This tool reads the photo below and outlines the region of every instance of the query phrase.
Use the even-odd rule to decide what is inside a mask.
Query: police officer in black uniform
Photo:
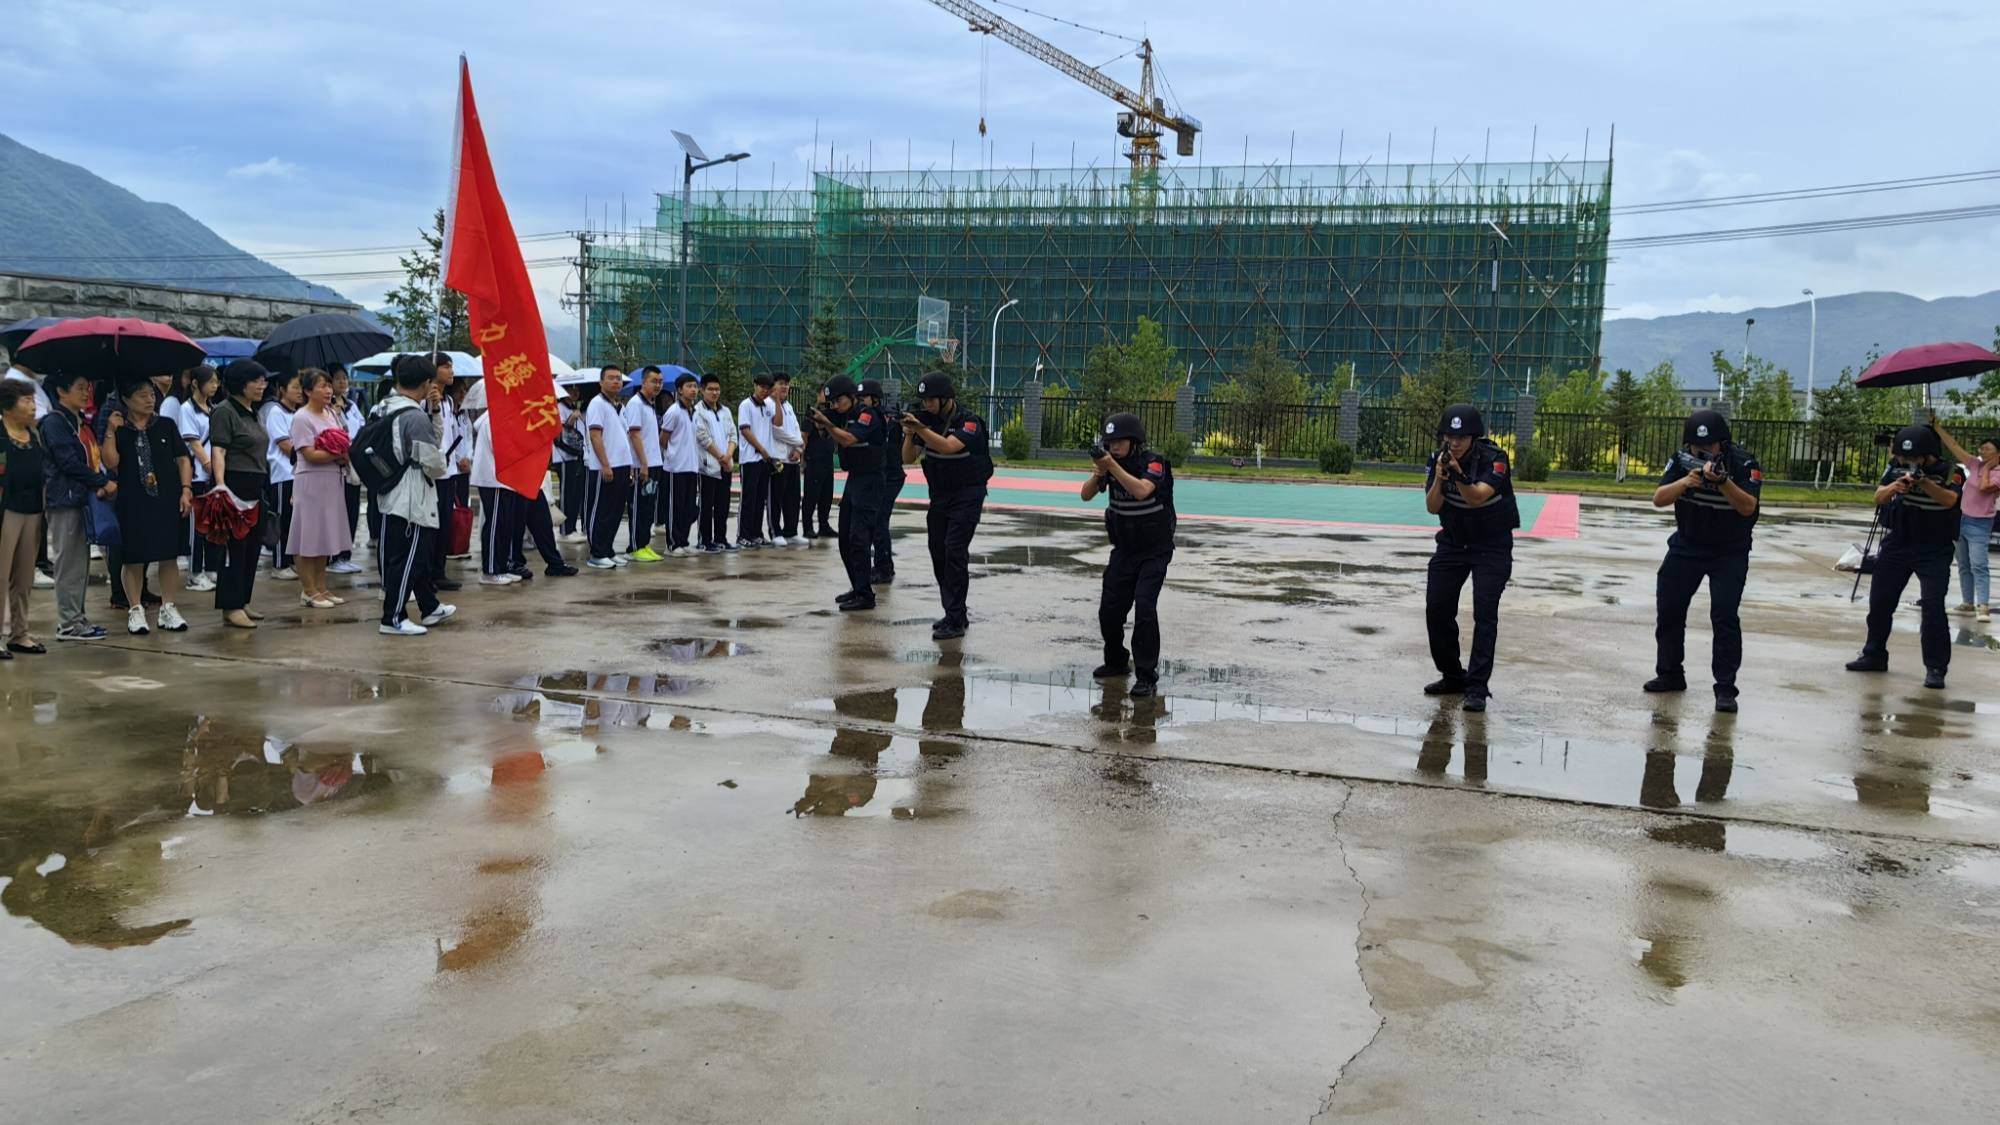
[[[884,494],[878,523],[871,538],[872,559],[870,577],[873,584],[888,584],[894,581],[895,567],[891,542],[890,521],[896,501],[906,482],[906,471],[892,432],[892,442],[883,459]],[[858,385],[861,404],[874,409],[892,422],[898,414],[885,400],[881,382],[874,379],[864,379]]]
[[[1500,598],[1511,576],[1513,531],[1521,525],[1505,453],[1487,438],[1483,418],[1472,405],[1460,404],[1447,407],[1439,422],[1440,447],[1427,466],[1426,507],[1440,518],[1437,546],[1428,568],[1426,619],[1432,658],[1443,678],[1424,686],[1427,695],[1463,694],[1462,710],[1480,712],[1486,709],[1495,650]],[[1458,617],[1460,595],[1468,576],[1473,582],[1474,631],[1469,664],[1461,664]]]
[[[1920,582],[1921,647],[1926,668],[1925,688],[1943,689],[1951,655],[1951,641],[1944,604],[1960,521],[1959,507],[1964,480],[1962,469],[1942,459],[1941,441],[1931,426],[1919,424],[1901,429],[1892,440],[1892,460],[1874,496],[1886,533],[1871,582],[1866,642],[1858,658],[1845,666],[1852,672],[1887,672],[1887,643],[1897,603],[1913,574]]]
[[[899,420],[903,433],[901,460],[907,464],[921,457],[928,495],[927,527],[929,550],[945,616],[933,625],[934,640],[961,638],[968,627],[969,545],[982,516],[988,481],[993,473],[989,433],[984,419],[958,402],[952,380],[942,372],[925,375],[918,384],[920,413],[904,413]]]
[[[1096,472],[1081,487],[1081,498],[1089,502],[1101,492],[1108,492],[1106,526],[1113,553],[1104,572],[1099,614],[1106,662],[1093,671],[1094,678],[1104,679],[1138,673],[1128,693],[1135,698],[1156,695],[1160,641],[1157,600],[1173,555],[1176,522],[1171,466],[1165,455],[1146,449],[1143,422],[1133,414],[1119,412],[1106,420],[1099,445],[1091,450]],[[1130,655],[1123,642],[1127,612],[1133,619]]]
[[[1651,693],[1684,691],[1687,686],[1684,668],[1686,618],[1691,600],[1705,577],[1709,584],[1713,638],[1712,668],[1717,712],[1738,711],[1736,677],[1742,659],[1742,634],[1738,611],[1746,580],[1754,526],[1758,518],[1762,470],[1751,452],[1733,444],[1728,423],[1719,412],[1706,410],[1693,413],[1684,424],[1682,449],[1668,462],[1652,502],[1658,507],[1673,506],[1677,527],[1657,576],[1656,676],[1643,685]]]
[[[842,467],[848,475],[839,506],[838,544],[851,589],[835,599],[842,611],[872,610],[876,603],[870,579],[870,554],[874,531],[881,517],[884,492],[882,466],[888,442],[888,425],[879,408],[861,404],[854,380],[838,375],[826,383],[827,405],[813,408],[811,421],[835,443]]]

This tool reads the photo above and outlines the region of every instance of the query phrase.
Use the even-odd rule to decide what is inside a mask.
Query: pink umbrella
[[[1876,361],[1857,379],[1857,385],[1865,387],[1889,387],[1927,384],[1976,375],[2000,367],[2000,356],[1975,344],[1962,342],[1948,342],[1917,346],[1901,349]]]
[[[200,346],[168,325],[131,318],[90,317],[65,321],[37,330],[24,341],[16,354],[22,363],[40,372],[73,371],[92,378],[118,382],[173,373],[204,362],[205,354]]]

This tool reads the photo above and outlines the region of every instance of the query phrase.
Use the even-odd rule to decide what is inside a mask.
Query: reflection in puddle
[[[748,644],[718,638],[696,637],[676,637],[663,639],[653,644],[652,650],[676,662],[685,663],[705,659],[731,657],[746,655],[754,651]]]

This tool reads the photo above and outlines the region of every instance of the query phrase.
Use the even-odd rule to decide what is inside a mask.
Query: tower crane
[[[1154,92],[1153,50],[1149,39],[1140,39],[1137,53],[1141,61],[1140,88],[1136,91],[972,0],[930,0],[934,5],[965,20],[971,32],[995,37],[1125,106],[1117,118],[1117,134],[1130,140],[1126,156],[1135,174],[1156,170],[1163,160],[1160,139],[1166,129],[1176,133],[1176,153],[1183,157],[1195,155],[1195,138],[1203,126],[1197,118],[1170,110]]]

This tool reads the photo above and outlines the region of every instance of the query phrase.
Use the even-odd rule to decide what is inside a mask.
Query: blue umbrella
[[[658,367],[663,376],[665,387],[670,393],[681,374],[698,374],[680,365],[662,363],[651,365]],[[643,380],[643,372],[645,365],[640,365],[632,371],[628,372],[623,392],[628,395],[637,391]]]
[[[211,361],[222,360],[246,359],[255,356],[262,343],[256,339],[227,336],[215,336],[195,339],[195,343],[200,346]]]
[[[42,328],[56,324],[68,318],[48,316],[25,318],[0,328],[0,346],[4,346],[10,353],[18,349],[26,338]]]

